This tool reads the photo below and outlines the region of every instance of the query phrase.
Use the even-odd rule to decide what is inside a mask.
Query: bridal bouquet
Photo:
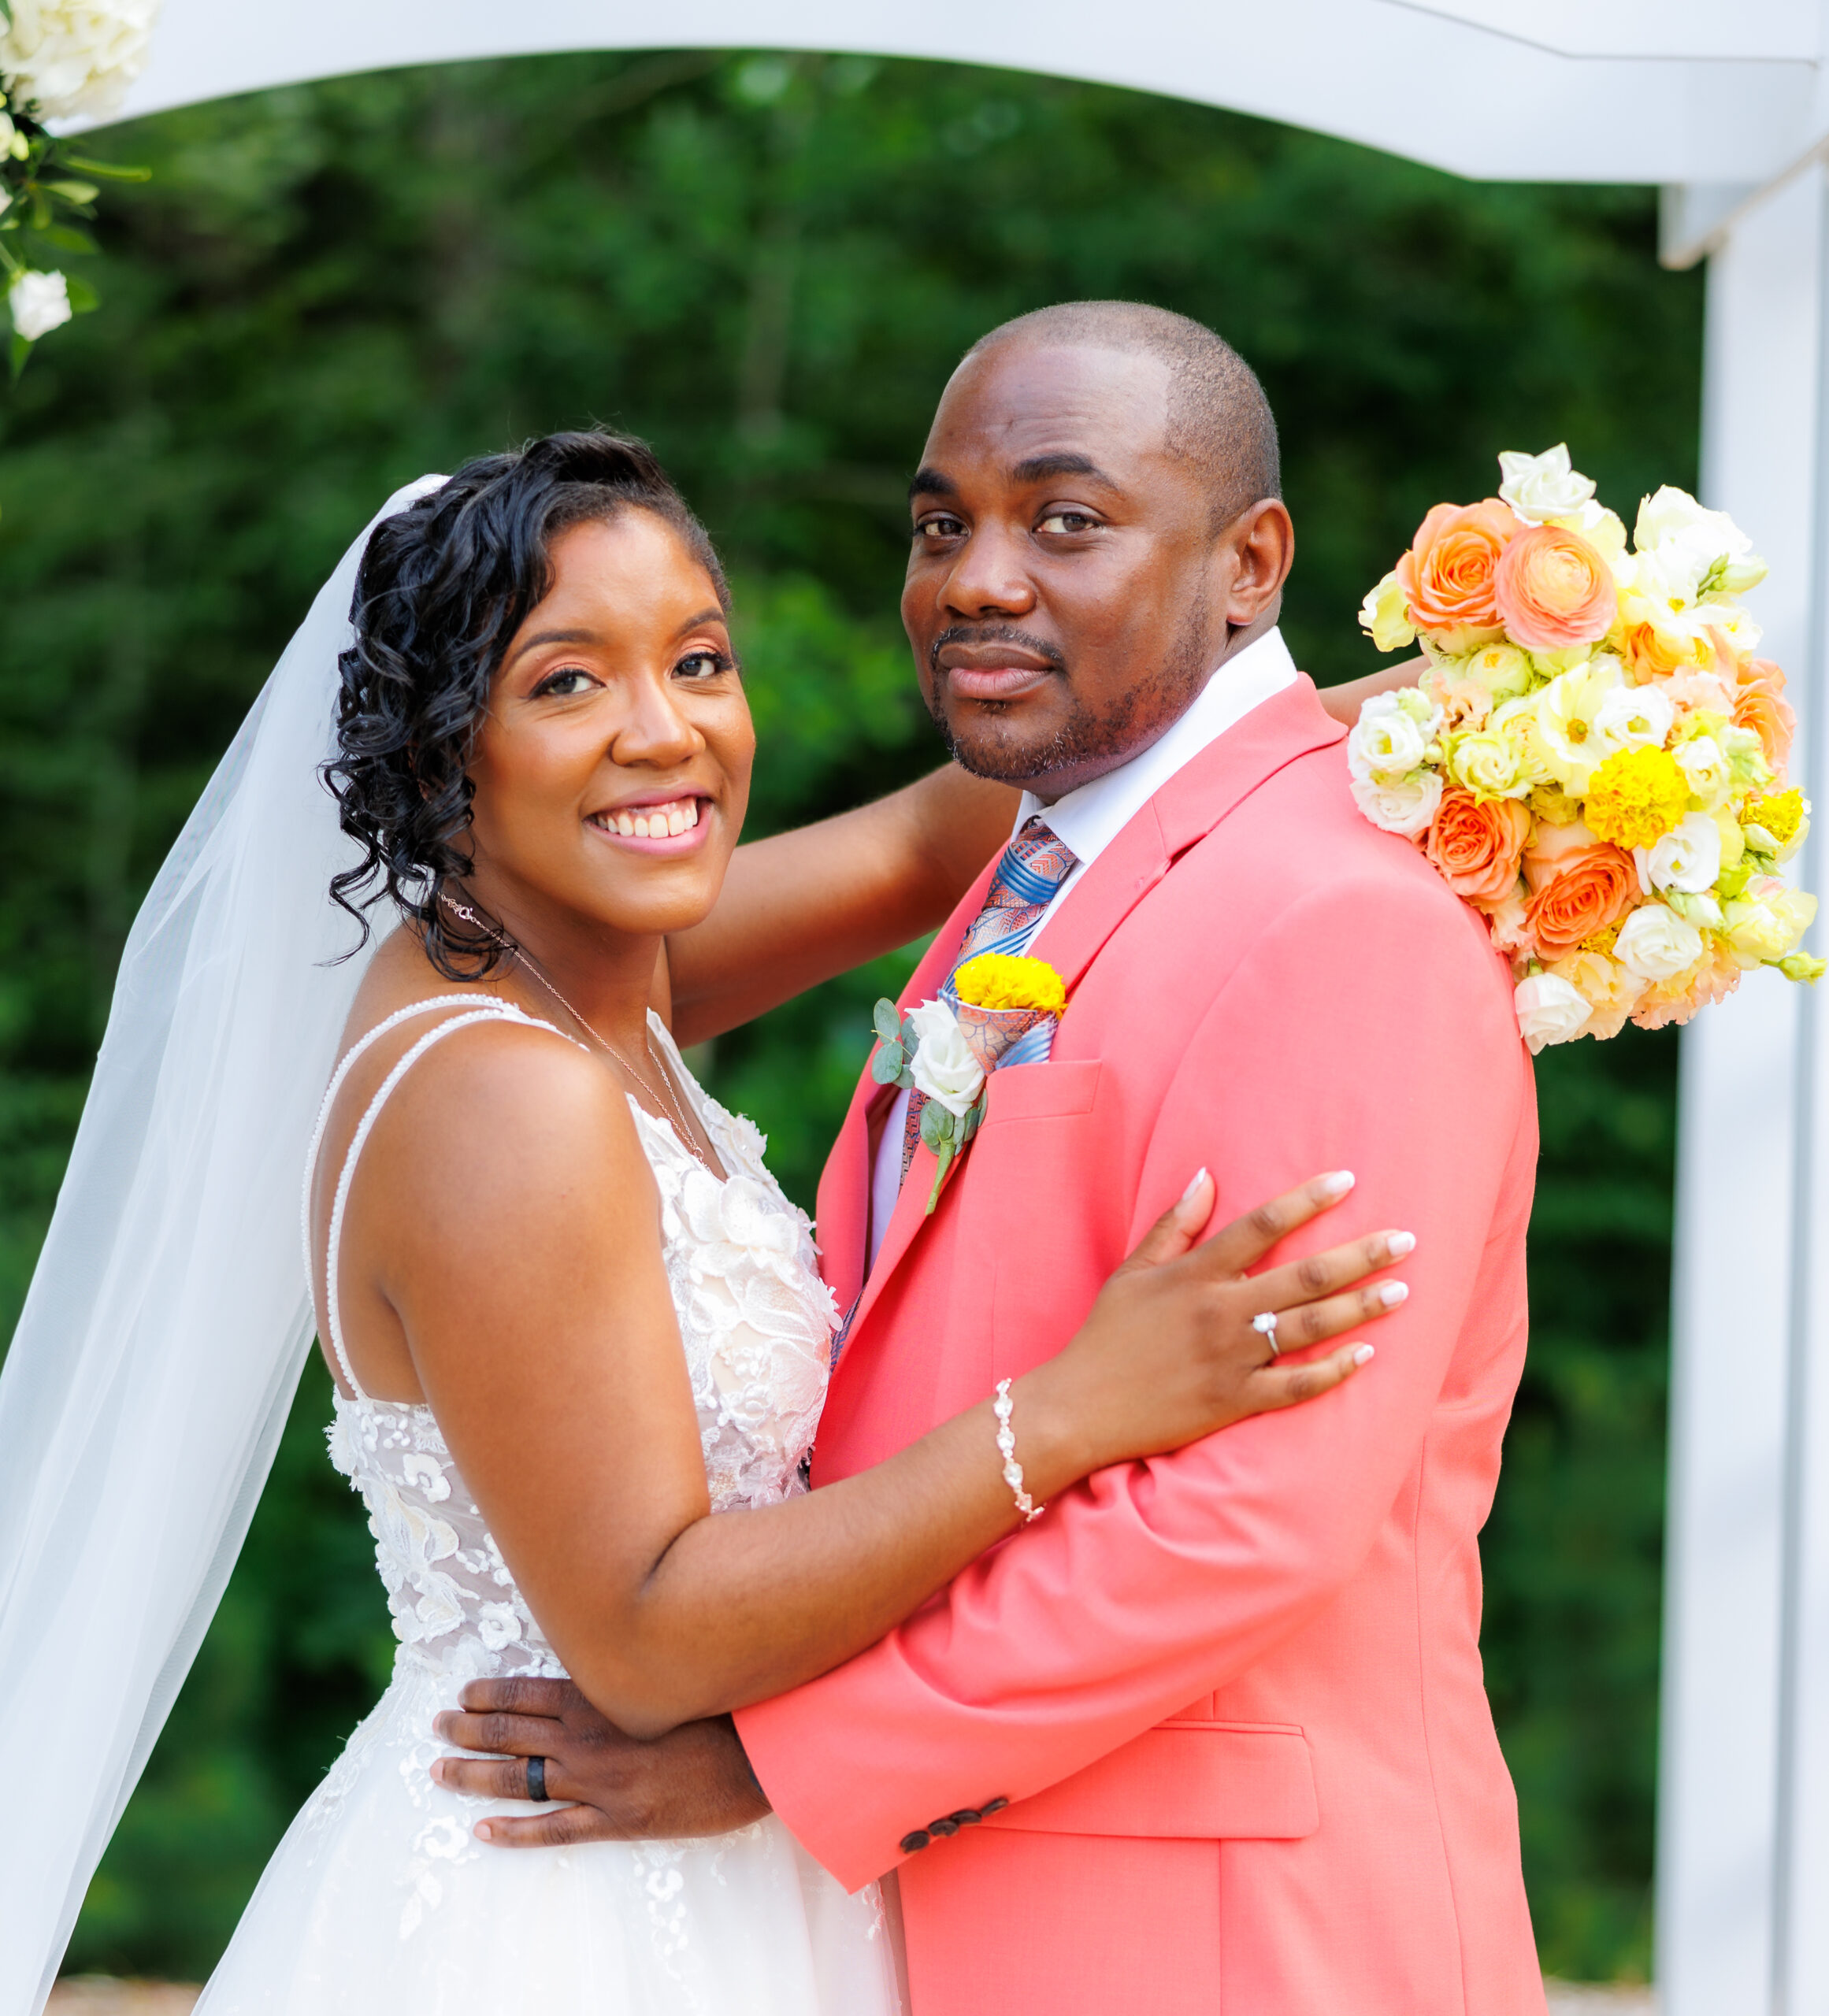
[[[1810,806],[1785,775],[1795,722],[1779,666],[1756,655],[1760,633],[1739,599],[1767,571],[1732,520],[1668,485],[1642,502],[1632,540],[1560,446],[1540,456],[1503,453],[1497,498],[1431,510],[1398,565],[1367,597],[1360,621],[1382,650],[1420,643],[1430,662],[1417,684],[1368,701],[1348,743],[1352,790],[1373,824],[1412,839],[1486,922],[1494,943],[1512,962],[1519,1025],[1530,1048],[1680,1021],[1736,988],[1745,970],[1770,965],[1792,980],[1816,980],[1826,965],[1799,949],[1817,905],[1775,873],[1803,844]]]
[[[982,1123],[988,1106],[988,1079],[1023,1039],[1066,1012],[1066,991],[1059,974],[1044,960],[987,952],[959,965],[940,999],[926,1002],[903,1018],[892,1000],[878,1000],[874,1014],[878,1047],[870,1069],[874,1080],[920,1094],[918,1138],[935,1153],[938,1164],[926,1214],[933,1214],[948,1169]]]
[[[13,334],[12,365],[16,376],[36,339],[97,303],[92,288],[50,263],[58,253],[93,253],[93,240],[70,220],[92,218],[98,179],[144,180],[146,170],[117,167],[65,154],[46,121],[111,115],[142,67],[161,0],[0,0],[0,269],[5,275]]]

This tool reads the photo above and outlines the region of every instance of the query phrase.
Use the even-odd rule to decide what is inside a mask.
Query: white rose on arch
[[[0,31],[0,72],[12,80],[18,98],[35,105],[46,118],[106,118],[118,109],[128,87],[141,72],[162,0],[12,0],[10,25]]]
[[[26,271],[17,276],[9,291],[8,303],[14,332],[26,341],[34,342],[71,319],[72,310],[65,278],[63,273]]]
[[[985,1073],[966,1041],[953,1010],[944,1001],[928,1001],[911,1012],[908,1017],[918,1040],[909,1067],[916,1087],[930,1100],[962,1118],[975,1103],[983,1088]]]

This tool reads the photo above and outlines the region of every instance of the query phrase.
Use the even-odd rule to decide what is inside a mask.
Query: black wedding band
[[[543,1757],[534,1756],[527,1758],[525,1766],[527,1799],[534,1803],[549,1803],[551,1796],[547,1788],[545,1777],[547,1760]]]

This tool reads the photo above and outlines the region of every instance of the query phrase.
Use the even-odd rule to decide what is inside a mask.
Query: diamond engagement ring
[[[1252,1318],[1252,1328],[1265,1337],[1269,1345],[1273,1362],[1281,1354],[1277,1336],[1278,1316],[1275,1311],[1267,1311]]]

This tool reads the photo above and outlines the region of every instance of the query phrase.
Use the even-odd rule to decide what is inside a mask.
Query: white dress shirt
[[[1274,628],[1219,667],[1186,710],[1157,739],[1132,759],[1047,805],[1029,791],[1023,794],[1012,835],[1038,813],[1077,858],[1043,913],[1038,935],[1092,864],[1170,778],[1254,709],[1296,681],[1299,673],[1278,628]],[[869,1262],[874,1266],[896,1201],[901,1182],[901,1154],[909,1093],[903,1091],[885,1121],[872,1171]]]

